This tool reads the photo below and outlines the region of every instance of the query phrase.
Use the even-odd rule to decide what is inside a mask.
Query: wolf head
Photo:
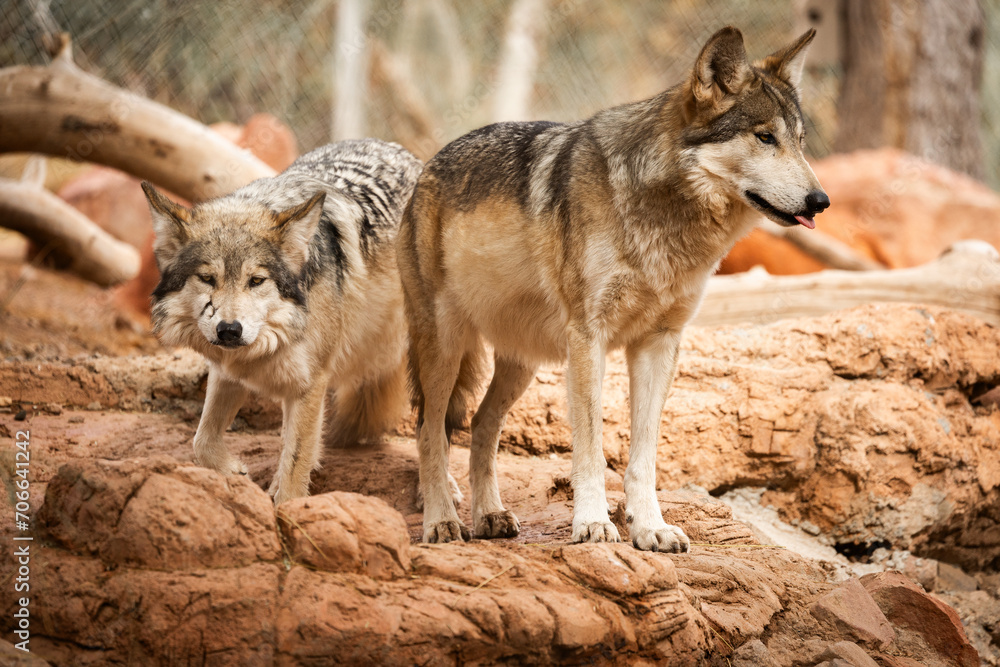
[[[142,186],[149,203],[155,232],[154,252],[162,277],[153,294],[152,316],[155,331],[166,344],[189,346],[216,360],[227,354],[254,357],[274,352],[281,343],[294,339],[304,327],[305,307],[302,278],[309,255],[309,244],[319,225],[325,197],[322,192],[293,207],[278,212],[252,199],[233,195],[205,202],[189,209],[172,201],[144,182]]]
[[[781,225],[815,227],[813,217],[828,207],[830,202],[802,153],[805,131],[798,90],[807,48],[816,33],[811,29],[791,44],[755,63],[748,62],[741,32],[728,26],[716,33],[703,47],[686,84],[684,107],[684,141],[694,162],[694,178],[706,189],[717,193],[721,189],[727,198],[741,200]]]

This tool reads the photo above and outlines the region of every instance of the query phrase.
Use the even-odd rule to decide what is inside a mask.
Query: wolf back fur
[[[205,356],[210,369],[204,410],[193,444],[197,463],[227,473],[246,473],[245,465],[226,450],[222,438],[250,390],[278,400],[283,404],[282,451],[270,491],[276,503],[307,494],[311,472],[318,464],[327,393],[331,393],[330,440],[343,445],[377,437],[399,418],[406,406],[406,334],[394,245],[399,219],[422,167],[419,161],[400,146],[370,139],[333,143],[302,156],[282,174],[254,182],[226,196],[186,208],[167,199],[148,184],[143,184],[152,212],[156,236],[154,248],[162,279],[153,294],[152,317],[155,331],[165,344],[191,347]]]
[[[796,91],[811,32],[755,65],[747,60],[740,31],[728,27],[715,34],[703,48],[687,80],[651,99],[603,111],[585,121],[501,123],[478,129],[450,143],[428,162],[403,217],[397,244],[411,339],[412,379],[420,412],[420,481],[424,498],[424,541],[443,542],[469,537],[448,496],[446,417],[455,411],[455,397],[474,391],[475,373],[462,372],[483,354],[484,342],[493,346],[495,372],[487,392],[473,419],[470,467],[473,531],[477,537],[509,537],[519,533],[519,520],[501,502],[495,469],[498,440],[507,412],[545,362],[568,360],[568,402],[572,433],[573,541],[619,541],[619,533],[609,519],[604,483],[605,461],[602,448],[601,386],[607,350],[625,348],[630,375],[631,443],[625,486],[632,544],[642,550],[687,550],[688,539],[679,528],[665,524],[657,502],[655,461],[660,415],[674,372],[682,329],[696,311],[708,278],[731,246],[765,215],[784,225],[808,224],[829,202],[801,153],[804,125]]]

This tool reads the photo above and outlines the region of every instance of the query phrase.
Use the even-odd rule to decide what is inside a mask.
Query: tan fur
[[[448,499],[446,415],[463,354],[479,354],[487,341],[494,349],[495,375],[472,423],[471,466],[473,533],[481,538],[516,536],[520,523],[501,503],[494,461],[505,414],[532,380],[538,364],[566,360],[573,451],[574,541],[619,541],[619,533],[609,519],[604,486],[605,462],[602,449],[601,387],[607,350],[625,348],[630,372],[632,439],[625,486],[632,541],[638,549],[686,550],[689,541],[679,528],[665,524],[656,499],[655,459],[661,410],[675,369],[681,332],[698,307],[707,280],[734,242],[751,230],[761,216],[743,193],[751,188],[774,198],[785,218],[798,214],[806,195],[820,188],[800,153],[800,128],[768,112],[768,98],[752,97],[768,84],[790,91],[790,83],[747,63],[738,31],[727,28],[708,42],[686,83],[651,100],[606,111],[585,122],[565,125],[509,124],[488,127],[453,142],[427,164],[401,222],[398,251],[423,418],[419,437],[421,486],[424,494],[424,541],[437,542],[464,539],[469,535]],[[724,113],[739,105],[759,105],[760,126],[726,128]],[[811,33],[786,50],[789,58],[801,55]],[[767,65],[779,73],[793,68],[779,57]],[[760,149],[764,132],[775,133],[775,146]],[[696,132],[725,139],[695,141]]]

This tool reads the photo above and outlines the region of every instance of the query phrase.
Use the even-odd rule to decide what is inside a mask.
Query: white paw
[[[576,543],[587,542],[622,542],[617,528],[609,520],[602,521],[574,523],[572,535],[572,542]]]
[[[308,484],[304,485],[297,485],[291,482],[279,483],[276,478],[272,482],[268,490],[268,494],[272,497],[275,505],[279,505],[284,502],[295,498],[308,496]]]
[[[468,529],[461,521],[455,520],[445,520],[424,527],[423,543],[444,543],[456,541],[466,541],[470,539],[471,535]]]
[[[224,458],[218,459],[196,456],[194,461],[197,465],[211,469],[226,475],[235,474],[247,475],[248,471],[246,466],[240,459],[230,456]]]
[[[230,458],[219,471],[225,474],[233,474],[248,475],[248,470],[246,465],[240,460],[236,458]]]
[[[690,551],[690,541],[683,531],[678,527],[664,523],[660,526],[652,528],[641,528],[635,525],[628,527],[633,546],[637,549],[645,551],[676,553],[682,553]]]
[[[456,508],[464,501],[464,496],[457,482],[450,472],[448,474],[448,480],[453,502]]]

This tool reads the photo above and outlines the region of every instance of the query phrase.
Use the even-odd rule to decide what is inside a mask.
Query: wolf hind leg
[[[519,532],[519,521],[513,513],[504,508],[500,496],[496,473],[496,459],[499,439],[508,411],[523,393],[534,378],[537,367],[495,354],[495,368],[492,380],[485,396],[472,420],[472,435],[470,465],[470,480],[472,488],[472,511],[475,536],[481,538],[502,538],[515,537]]]
[[[440,543],[470,539],[470,532],[458,517],[449,481],[448,464],[449,444],[446,426],[452,396],[460,373],[464,346],[442,344],[435,332],[431,335],[418,337],[411,343],[418,346],[420,383],[418,437],[420,487],[424,502],[423,542]]]
[[[229,453],[223,441],[223,436],[227,428],[231,425],[247,396],[248,392],[241,383],[224,375],[220,369],[212,365],[209,371],[207,384],[206,397],[199,425],[194,438],[194,456],[196,464],[226,474],[248,474],[244,463]]]
[[[452,434],[456,428],[462,428],[466,422],[469,401],[479,387],[483,373],[485,353],[480,340],[468,346],[461,358],[459,369],[449,401],[445,419],[446,440],[450,443]],[[419,442],[420,425],[423,421],[423,396],[419,372],[419,359],[416,354],[416,345],[411,343],[410,370],[412,389],[418,408],[417,438]],[[456,479],[448,472],[448,481],[453,501],[456,508],[464,501],[464,496]],[[422,511],[424,506],[423,489],[418,487],[416,498],[417,509]],[[411,341],[416,340],[417,332],[411,328]]]

